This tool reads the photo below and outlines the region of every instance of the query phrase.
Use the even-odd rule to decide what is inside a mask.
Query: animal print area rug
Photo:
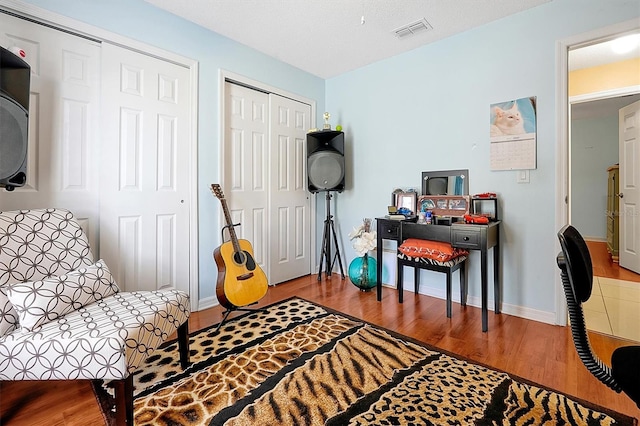
[[[135,375],[135,425],[281,425],[306,424],[351,425],[504,424],[633,425],[634,421],[628,417],[595,407],[514,378],[505,373],[487,368],[452,356],[402,336],[298,298],[294,298],[270,306],[263,312],[252,312],[228,321],[217,334],[214,327],[192,334],[190,342],[192,364],[184,373],[180,367],[177,344],[173,343],[157,351]],[[108,385],[95,383],[96,393],[104,397]],[[108,422],[113,423],[112,411],[102,409]]]

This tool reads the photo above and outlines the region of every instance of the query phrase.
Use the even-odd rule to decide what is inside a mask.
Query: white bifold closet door
[[[225,86],[225,134],[222,163],[223,177],[223,188],[233,222],[242,224],[236,230],[238,237],[249,240],[253,247],[256,261],[265,272],[271,285],[309,274],[311,270],[311,253],[310,198],[307,190],[306,153],[306,133],[310,126],[311,106],[289,98],[227,82]]]
[[[180,65],[81,35],[72,34],[0,12],[0,42],[22,48],[32,69],[29,122],[27,185],[10,192],[0,189],[0,210],[47,208],[64,208],[73,212],[88,236],[95,258],[104,258],[121,289],[129,291],[165,288],[174,288],[190,292],[190,200],[191,188],[189,164],[191,153],[192,82],[189,69]]]
[[[64,208],[73,212],[83,228],[96,255],[98,247],[99,208],[97,159],[99,148],[100,78],[100,42],[66,33],[5,14],[0,12],[0,41],[4,47],[17,46],[26,52],[26,62],[31,66],[27,160],[27,180],[25,186],[17,188],[10,192],[0,189],[0,210],[6,211],[11,210],[45,208]]]
[[[100,187],[101,203],[100,227],[101,237],[101,255],[112,269],[120,286],[128,291],[171,288],[189,291],[189,208],[190,108],[191,102],[190,73],[187,68],[103,42],[102,51],[102,92],[110,95],[103,97],[102,118],[101,183]]]

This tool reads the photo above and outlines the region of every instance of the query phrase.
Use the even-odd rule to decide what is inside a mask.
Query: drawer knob
[[[464,242],[465,241],[469,241],[469,237],[468,236],[464,236],[466,237],[463,237]]]

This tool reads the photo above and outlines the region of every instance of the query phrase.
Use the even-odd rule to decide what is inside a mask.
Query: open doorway
[[[621,108],[640,100],[640,81],[630,81],[619,73],[631,64],[635,67],[640,59],[640,46],[622,55],[612,54],[611,43],[616,38],[614,34],[602,39],[583,43],[577,48],[569,48],[568,59],[568,83],[569,87],[568,124],[569,129],[568,160],[569,193],[568,202],[569,221],[581,232],[587,241],[594,266],[594,285],[591,299],[584,306],[588,329],[640,342],[640,331],[637,326],[640,321],[640,275],[622,267],[617,262],[617,254],[611,244],[613,229],[607,217],[611,195],[609,180],[621,157],[618,148],[618,112]]]

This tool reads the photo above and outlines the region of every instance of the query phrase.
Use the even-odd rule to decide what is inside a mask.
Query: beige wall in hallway
[[[630,86],[640,85],[640,58],[636,58],[614,63],[573,71],[569,73],[568,89],[569,97],[590,93],[599,92]]]

